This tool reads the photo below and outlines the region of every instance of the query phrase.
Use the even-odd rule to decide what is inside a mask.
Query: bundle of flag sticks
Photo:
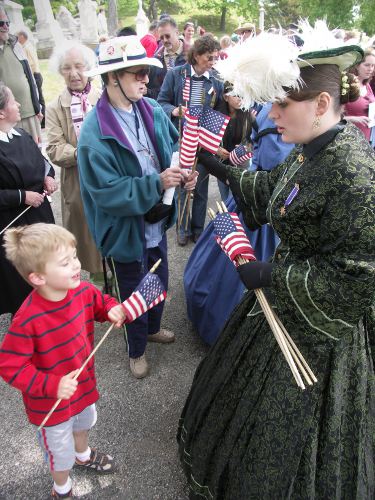
[[[208,215],[215,222],[220,222],[221,228],[217,231],[216,239],[218,243],[234,264],[236,267],[247,263],[251,260],[256,260],[255,255],[237,214],[229,213],[224,203],[217,203],[218,215],[210,208],[208,210]],[[302,376],[309,386],[318,381],[308,364],[276,314],[269,304],[265,295],[262,289],[254,289],[258,301],[264,313],[269,325],[280,348],[291,370],[297,385],[304,391],[305,385]],[[223,225],[225,226],[222,232]]]

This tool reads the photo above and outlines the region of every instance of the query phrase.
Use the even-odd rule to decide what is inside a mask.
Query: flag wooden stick
[[[272,311],[263,291],[259,289],[254,290],[254,291],[261,307],[265,315],[270,327],[279,346],[291,370],[297,384],[304,391],[305,386],[295,364],[291,354],[287,346],[284,336],[280,334],[280,330],[275,318],[274,317]]]
[[[74,377],[73,380],[77,380],[79,376],[100,347],[108,336],[114,327],[114,323],[113,322],[97,345],[87,358]],[[62,400],[60,397],[55,403],[51,409],[37,429],[39,432],[45,425]],[[150,270],[149,273],[154,273],[157,268],[160,264],[162,259],[159,259]]]
[[[274,315],[277,321],[287,340],[295,352],[296,352],[313,382],[316,383],[317,379],[315,375],[308,364],[291,337],[290,336],[277,314],[274,311]]]
[[[223,211],[222,207],[220,203],[216,201],[217,208],[219,213],[223,213]]]
[[[77,380],[77,379],[93,356],[94,356],[96,352],[102,344],[112,330],[114,326],[114,322],[108,329],[100,341],[95,348],[90,354],[76,374],[73,379],[73,380]],[[55,410],[62,400],[62,397],[55,402],[55,403],[38,428],[37,431],[40,431],[45,425]]]
[[[5,227],[0,231],[0,235],[1,235],[15,222],[25,213],[33,206],[31,205],[30,205],[24,210],[16,217]]]
[[[290,368],[298,386],[302,389],[306,389],[300,374],[298,371],[297,366],[300,370],[307,383],[310,385],[317,381],[315,376],[304,358],[291,338],[280,320],[269,304],[265,295],[261,289],[254,290],[254,291],[271,329],[280,348]],[[217,204],[219,213],[228,212],[227,208],[223,202]],[[241,265],[246,263],[249,261],[240,256],[235,260]],[[208,214],[211,219],[216,218],[213,210],[209,208],[208,210]]]
[[[189,223],[190,211],[191,193],[193,192],[189,191],[186,194],[184,206],[182,210],[181,219],[181,223],[185,212],[186,210],[186,213],[185,232],[187,232]],[[194,163],[192,170],[193,174],[196,170],[197,163],[198,161],[198,157],[196,157]]]

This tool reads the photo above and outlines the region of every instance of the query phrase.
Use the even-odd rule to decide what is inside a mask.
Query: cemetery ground
[[[196,367],[208,349],[193,330],[187,318],[183,285],[183,271],[193,246],[177,247],[175,240],[175,228],[168,232],[170,283],[162,326],[173,330],[176,334],[176,342],[169,345],[149,344],[146,352],[150,367],[150,376],[138,381],[130,375],[126,348],[122,330],[113,330],[96,354],[96,372],[100,398],[97,404],[99,420],[90,433],[90,445],[115,456],[117,470],[114,474],[103,476],[87,471],[73,471],[74,493],[77,498],[88,500],[111,499],[144,500],[186,500],[188,496],[185,478],[182,472],[177,452],[176,433],[179,416],[190,387]],[[37,442],[36,428],[28,423],[23,407],[21,393],[0,380],[0,418],[1,424],[0,479],[0,500],[43,500],[50,497],[52,481]],[[42,65],[47,102],[62,89],[62,84],[46,71],[46,65],[43,60]],[[53,194],[53,208],[57,223],[61,224],[60,192]],[[1,315],[0,320],[0,341],[9,326],[9,315]],[[98,342],[108,328],[109,323],[96,324],[95,335]],[[218,191],[215,179],[210,180],[210,200],[218,199]]]

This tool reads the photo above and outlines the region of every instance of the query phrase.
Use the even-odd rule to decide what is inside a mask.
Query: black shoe
[[[188,242],[188,236],[185,234],[183,234],[177,233],[177,244],[180,246],[186,246]]]
[[[191,239],[193,243],[196,243],[200,237],[202,235],[200,234],[193,234],[192,236],[191,234]]]

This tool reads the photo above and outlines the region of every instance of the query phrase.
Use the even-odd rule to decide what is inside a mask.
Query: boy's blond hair
[[[51,254],[62,248],[70,246],[76,247],[76,239],[72,233],[60,226],[54,224],[38,223],[9,229],[5,232],[4,239],[4,245],[6,256],[14,266],[22,277],[27,280],[30,273],[34,272],[41,273],[45,272],[45,266]]]

